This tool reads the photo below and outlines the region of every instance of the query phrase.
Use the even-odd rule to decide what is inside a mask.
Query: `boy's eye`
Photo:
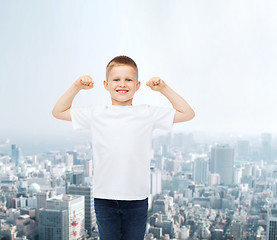
[[[127,81],[132,81],[132,79],[127,79]]]

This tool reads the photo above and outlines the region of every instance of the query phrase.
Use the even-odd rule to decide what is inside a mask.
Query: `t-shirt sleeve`
[[[90,129],[91,126],[92,116],[93,107],[89,107],[71,107],[70,110],[71,117],[73,129],[76,130],[86,129]]]
[[[153,123],[153,129],[161,129],[169,131],[171,130],[173,126],[174,116],[176,111],[174,108],[168,107],[164,107],[154,106],[148,105],[152,119]]]

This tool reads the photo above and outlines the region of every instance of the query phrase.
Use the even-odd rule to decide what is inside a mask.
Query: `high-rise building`
[[[57,221],[57,225],[61,226],[58,231],[59,234],[61,230],[66,236],[66,232],[68,234],[65,239],[71,240],[76,239],[81,239],[85,234],[85,217],[84,206],[85,202],[84,200],[84,196],[70,195],[59,195],[54,197],[47,200],[45,209],[39,209],[39,215],[41,212],[41,217],[49,215],[49,222],[51,219],[51,213],[53,217],[52,221]],[[47,220],[46,222],[42,221],[43,222],[39,222],[39,230],[40,234],[39,239],[64,239],[62,238],[56,238],[57,233],[55,229],[51,230],[51,228]],[[45,228],[50,230],[47,231],[52,231],[54,237],[49,238],[49,233],[44,230]],[[66,222],[64,219],[64,214],[66,214]],[[57,210],[56,212],[50,211],[52,210]],[[63,212],[65,209],[65,213]]]
[[[268,221],[267,230],[267,240],[276,240],[277,238],[277,217],[269,217]]]
[[[267,231],[266,229],[267,236],[267,240],[276,240],[277,238],[277,209],[269,209],[267,215]]]
[[[93,161],[91,160],[85,160],[84,163],[85,168],[85,172],[84,173],[86,177],[90,177],[92,176],[93,168]]]
[[[44,208],[46,208],[46,202],[49,196],[49,193],[47,192],[39,192],[36,194],[37,202],[37,209]]]
[[[70,185],[74,184],[75,185],[79,185],[84,184],[84,172],[80,171],[81,172],[77,172],[71,171],[72,172],[67,172],[66,174],[66,178],[65,182],[66,184],[66,188]]]
[[[67,190],[67,194],[78,195],[84,196],[85,198],[85,228],[87,232],[89,235],[90,236],[92,235],[92,231],[96,226],[96,218],[94,208],[94,204],[92,190],[92,186],[83,186],[79,185],[79,186],[74,185],[70,185]]]
[[[230,147],[229,144],[219,144],[212,148],[211,153],[211,162],[210,167],[211,165],[211,173],[218,173],[220,174],[220,178],[221,184],[228,185],[233,184],[234,166],[234,148]]]
[[[212,147],[210,152],[209,165],[209,169],[210,173],[216,173],[215,170],[215,149],[216,148]]]
[[[239,240],[241,240],[243,236],[243,225],[241,221],[234,219],[231,224],[231,233],[234,238],[234,239]]]
[[[223,237],[224,233],[223,229],[214,229],[213,231],[212,229],[211,235],[212,233],[212,238],[210,239],[223,240]]]
[[[242,168],[240,167],[235,167],[234,170],[234,184],[239,184],[241,183],[242,175]]]
[[[66,166],[71,167],[73,166],[74,160],[74,155],[67,153],[66,152],[66,156],[64,157],[66,157],[65,162],[66,162]]]
[[[200,184],[205,184],[207,183],[208,173],[208,160],[206,158],[202,157],[198,157],[194,160],[193,171],[193,179],[195,183]]]
[[[216,173],[212,173],[208,175],[208,184],[209,186],[218,185],[220,184],[220,174]]]
[[[68,240],[69,238],[69,230],[68,226],[69,226],[67,210],[45,209],[40,209],[39,212],[38,216],[39,220],[39,239],[42,240],[53,240],[51,239],[60,240]]]
[[[77,158],[77,152],[75,151],[68,151],[67,153],[68,155],[72,155],[73,157],[73,164],[76,165],[80,164],[80,162]]]
[[[18,166],[19,162],[19,148],[14,144],[12,144],[11,147],[11,159],[14,164],[15,162],[15,166]]]
[[[271,141],[272,135],[269,133],[262,133],[262,138],[261,155],[261,159],[265,161],[271,161]]]
[[[154,195],[157,194],[161,193],[162,189],[162,180],[161,171],[157,169],[153,168],[151,168],[150,177],[150,194]]]

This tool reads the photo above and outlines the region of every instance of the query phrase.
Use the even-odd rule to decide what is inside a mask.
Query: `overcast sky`
[[[139,79],[142,85],[134,97],[133,105],[146,104],[171,107],[171,103],[161,94],[150,89],[145,84],[151,77],[159,76],[172,88],[187,100],[197,114],[191,122],[174,124],[173,131],[208,131],[263,132],[277,132],[277,76],[277,1],[236,0],[228,1],[143,0],[99,1],[89,0],[85,1],[29,0],[22,1],[8,0],[0,0],[0,140],[10,136],[58,136],[73,132],[71,123],[54,119],[51,113],[55,103],[79,76],[88,74],[95,80],[95,87],[89,91],[80,91],[72,105],[77,106],[111,104],[109,93],[103,87],[106,65],[116,55],[128,55],[136,61],[139,69]]]

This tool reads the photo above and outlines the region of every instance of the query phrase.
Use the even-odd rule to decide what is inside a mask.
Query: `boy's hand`
[[[74,85],[80,89],[87,89],[87,90],[92,88],[94,87],[94,83],[93,79],[89,76],[88,75],[84,75],[80,77],[74,82]]]
[[[145,84],[151,88],[151,90],[158,91],[160,92],[166,85],[166,84],[161,78],[157,77],[154,77],[152,78]]]

